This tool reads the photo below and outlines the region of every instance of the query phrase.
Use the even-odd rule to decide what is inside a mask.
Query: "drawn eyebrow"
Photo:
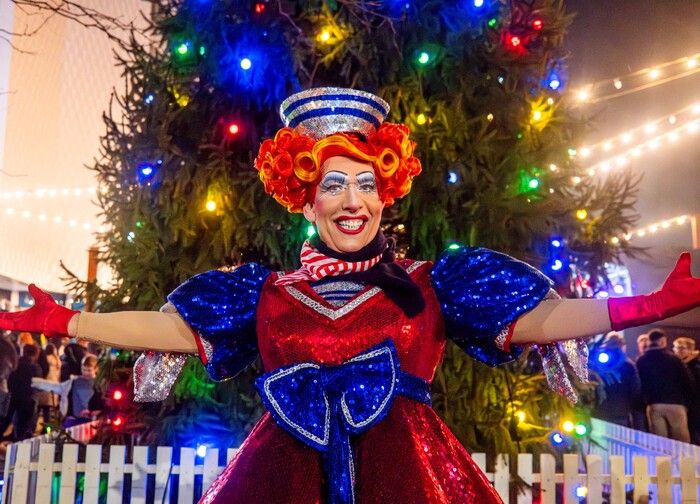
[[[359,181],[366,182],[373,181],[375,180],[375,176],[374,172],[370,171],[367,171],[359,173],[356,175],[356,179],[359,183]]]
[[[322,183],[326,183],[330,181],[343,183],[347,183],[349,180],[349,176],[345,173],[337,171],[329,171],[323,176]]]

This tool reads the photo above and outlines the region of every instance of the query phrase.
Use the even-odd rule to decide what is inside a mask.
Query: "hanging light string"
[[[616,236],[611,239],[611,243],[618,244],[623,240],[630,241],[635,238],[640,238],[649,234],[654,234],[660,231],[668,230],[674,228],[690,223],[692,219],[692,215],[679,215],[632,230],[627,233]]]
[[[616,135],[591,145],[582,147],[578,152],[581,157],[587,158],[595,154],[599,151],[609,152],[618,146],[630,144],[638,134],[643,132],[648,134],[653,133],[660,127],[667,124],[672,126],[683,120],[685,116],[695,117],[700,115],[700,99],[694,101],[694,103],[661,117],[649,122],[642,126],[629,130],[624,133]]]
[[[88,222],[83,219],[79,219],[57,215],[50,215],[47,213],[37,213],[27,210],[20,210],[10,207],[0,213],[0,217],[7,219],[23,219],[35,221],[49,225],[58,226],[65,226],[88,231],[94,231],[103,232],[104,228],[103,226],[96,227],[93,223]]]
[[[575,92],[578,104],[593,104],[627,95],[635,92],[647,89],[695,74],[700,72],[700,52],[689,56],[683,57],[611,79],[603,79],[581,87]],[[675,67],[672,74],[661,78],[662,70],[670,68]],[[626,87],[641,78],[647,78],[652,80],[640,83],[630,88]],[[617,91],[609,92],[605,90],[611,86]],[[607,93],[600,96],[595,96],[597,92]]]
[[[587,176],[593,176],[600,171],[607,171],[614,167],[623,167],[629,165],[632,159],[639,158],[643,155],[656,150],[660,147],[677,143],[685,134],[696,134],[700,129],[700,119],[695,119],[678,127],[640,143],[629,147],[624,151],[610,158],[600,161],[585,169]]]
[[[79,187],[75,188],[44,188],[24,190],[8,191],[0,193],[0,200],[18,200],[26,198],[42,198],[47,197],[51,198],[60,197],[69,197],[67,196],[80,197],[86,195],[92,195],[96,194],[97,190],[95,187]]]

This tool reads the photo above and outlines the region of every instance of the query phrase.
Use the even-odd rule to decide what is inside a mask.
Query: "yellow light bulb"
[[[533,113],[533,119],[534,121],[538,121],[541,120],[542,116],[542,115],[541,111],[537,110],[536,109]]]
[[[216,202],[212,201],[214,200],[209,200],[206,204],[206,209],[211,212],[212,212],[217,209],[215,208],[217,207]]]
[[[516,414],[519,420],[519,422],[523,422],[525,419],[525,415],[523,411],[518,411]]]
[[[584,209],[579,209],[576,213],[576,215],[577,219],[581,220],[585,220],[587,216],[587,211]]]
[[[318,39],[319,41],[323,42],[327,42],[329,41],[331,37],[331,33],[327,30],[324,30],[319,34]]]
[[[417,124],[422,125],[426,123],[427,121],[427,119],[425,115],[421,113],[416,118],[416,120]]]
[[[574,428],[574,426],[573,422],[569,421],[565,421],[562,425],[562,429],[566,432],[572,432]]]

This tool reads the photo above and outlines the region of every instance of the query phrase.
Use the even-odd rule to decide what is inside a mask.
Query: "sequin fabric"
[[[511,344],[509,353],[499,348],[494,338],[521,315],[535,307],[549,292],[551,282],[547,277],[527,264],[506,255],[483,248],[464,247],[459,249],[445,252],[434,265],[431,275],[434,289],[439,301],[449,337],[472,357],[493,366],[514,360],[522,353],[522,349]]]
[[[338,132],[356,132],[368,137],[377,131],[389,111],[389,104],[379,97],[364,91],[346,88],[328,87],[320,87],[302,91],[295,94],[283,101],[280,107],[280,116],[286,126],[296,129],[299,133],[307,135],[316,140]]]
[[[301,363],[281,368],[258,378],[256,385],[264,403],[277,424],[306,444],[322,452],[323,456],[324,475],[329,496],[328,501],[333,504],[350,504],[355,502],[354,481],[354,454],[350,438],[351,434],[360,434],[368,430],[387,415],[397,395],[401,395],[430,404],[430,391],[428,382],[401,371],[397,355],[391,339],[377,345],[337,366],[326,367],[308,363]]]
[[[589,351],[584,339],[575,339],[561,342],[537,346],[537,350],[542,359],[543,369],[549,388],[563,396],[573,403],[578,402],[578,396],[569,378],[567,369],[562,358],[563,355],[570,367],[583,383],[588,383],[588,369],[587,364]],[[553,289],[545,297],[544,302],[554,299],[560,299],[560,297]]]
[[[168,300],[182,317],[195,331],[201,358],[210,376],[217,381],[232,377],[249,365],[259,355],[255,329],[257,308],[262,286],[270,273],[265,267],[255,264],[247,264],[237,268],[231,272],[211,271],[193,277],[182,284],[168,296]]]
[[[430,271],[432,264],[401,261],[425,296],[426,309],[411,320],[381,292],[368,285],[343,307],[335,307],[316,293],[306,281],[287,287],[274,285],[276,273],[272,273],[263,286],[255,319],[261,356],[266,373],[294,365],[337,366],[389,339],[393,340],[401,371],[430,382],[444,350],[445,329],[439,303],[431,284]],[[500,503],[500,499],[491,485],[460,444],[427,404],[398,395],[384,417],[365,432],[350,435],[356,503]],[[322,453],[287,432],[267,412],[248,437],[236,456],[202,498],[202,503],[297,503],[302,504],[328,502],[329,495]]]
[[[177,353],[162,353],[150,351],[146,351],[139,356],[134,365],[134,401],[139,402],[152,402],[165,400],[169,394],[172,386],[182,369],[189,355]],[[176,309],[172,304],[167,303],[159,310],[162,312],[175,313]]]

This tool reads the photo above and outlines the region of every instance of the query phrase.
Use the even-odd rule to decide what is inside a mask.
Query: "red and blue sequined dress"
[[[368,285],[342,306],[334,306],[314,291],[307,281],[285,286],[274,286],[278,275],[252,263],[228,273],[213,271],[192,278],[176,289],[168,299],[199,336],[200,353],[210,375],[218,380],[234,376],[260,353],[266,374],[259,388],[269,411],[259,421],[235,457],[199,502],[208,503],[298,503],[343,502],[374,503],[492,503],[502,502],[489,482],[427,402],[422,384],[428,386],[441,359],[447,335],[472,356],[493,365],[514,359],[522,351],[513,345],[508,353],[500,349],[495,339],[521,314],[531,309],[548,294],[550,283],[542,274],[525,264],[487,249],[468,248],[444,254],[436,263],[400,261],[424,295],[426,307],[417,317],[410,318],[377,287]],[[328,453],[347,443],[345,459]],[[385,378],[369,376],[378,369]],[[349,487],[342,474],[350,474]]]

